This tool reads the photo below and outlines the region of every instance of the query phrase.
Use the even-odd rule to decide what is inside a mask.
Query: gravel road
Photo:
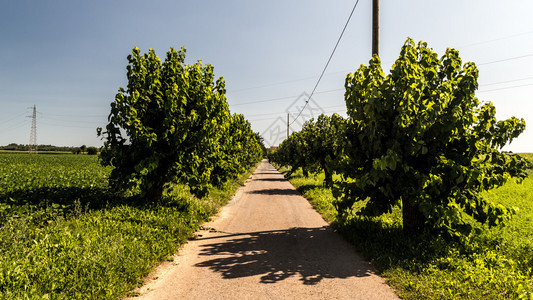
[[[386,285],[383,279],[375,274],[375,268],[355,252],[354,248],[329,228],[327,223],[277,170],[264,160],[229,204],[198,233],[198,238],[185,245],[175,257],[175,261],[163,264],[150,275],[147,284],[138,290],[140,296],[132,299],[398,299],[390,287]]]

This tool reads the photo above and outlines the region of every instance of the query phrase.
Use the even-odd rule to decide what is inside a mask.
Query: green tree
[[[468,231],[470,227],[463,219],[462,211],[480,222],[492,225],[498,224],[510,213],[510,209],[501,205],[492,203],[480,196],[479,192],[500,186],[512,177],[524,178],[528,175],[524,170],[526,163],[521,157],[502,153],[498,150],[525,130],[525,121],[512,118],[502,121],[495,121],[495,107],[489,102],[481,104],[474,94],[477,87],[478,71],[474,63],[462,63],[458,51],[449,48],[440,59],[423,41],[417,45],[409,38],[402,48],[400,56],[392,67],[391,74],[385,76],[377,56],[372,57],[368,66],[362,65],[355,74],[347,75],[345,97],[349,119],[342,162],[342,173],[346,181],[339,184],[337,208],[341,211],[349,211],[355,201],[370,199],[362,213],[376,215],[390,211],[394,205],[401,204],[403,213],[403,228],[406,233],[415,233],[426,227]]]
[[[267,155],[267,149],[265,145],[264,144],[264,139],[259,132],[255,132],[256,138],[259,142],[262,150],[263,157],[266,157]]]
[[[228,127],[220,138],[221,151],[219,153],[219,159],[220,163],[216,165],[211,174],[211,183],[218,185],[244,172],[255,165],[262,158],[262,152],[260,143],[251,128],[251,124],[246,120],[242,114],[234,114],[231,118]]]
[[[161,62],[152,49],[142,56],[136,46],[128,57],[127,75],[128,84],[126,89],[120,88],[111,107],[108,124],[105,131],[98,129],[98,134],[105,139],[101,157],[102,165],[110,165],[114,167],[110,176],[110,183],[117,188],[140,188],[142,194],[152,201],[160,201],[166,184],[175,181],[189,185],[191,192],[198,196],[205,196],[211,177],[211,173],[220,158],[220,150],[219,138],[226,130],[230,116],[225,94],[225,83],[222,77],[214,82],[213,65],[203,65],[201,61],[191,65],[185,64],[185,48],[178,51],[172,48],[167,52],[165,61]]]
[[[301,167],[305,177],[307,177],[309,168],[313,163],[309,161],[310,157],[305,154],[309,153],[308,144],[301,131],[291,133],[291,135],[280,144],[278,149],[270,153],[269,159],[273,162],[281,166],[291,167],[290,168],[287,174],[289,176]]]
[[[85,145],[83,145],[79,148],[82,153],[86,152],[87,150],[87,146]]]
[[[98,149],[95,147],[90,146],[92,147],[87,147],[87,154],[90,155],[96,155],[98,153]]]
[[[270,154],[269,159],[273,162],[280,165],[291,167],[289,175],[301,167],[305,176],[308,171],[316,172],[322,170],[325,174],[325,186],[332,186],[332,176],[337,164],[337,157],[341,145],[340,141],[344,136],[343,129],[345,125],[345,120],[337,114],[330,116],[322,114],[316,120],[312,119],[305,122],[301,130],[297,132],[293,132],[288,138],[282,142],[278,149]]]
[[[301,131],[302,138],[304,142],[306,152],[302,154],[307,157],[303,160],[307,164],[306,167],[314,171],[321,170],[325,173],[325,186],[332,186],[332,175],[337,163],[337,156],[339,151],[341,138],[344,136],[343,128],[344,119],[337,114],[330,116],[322,114],[315,121],[312,119],[305,122]]]

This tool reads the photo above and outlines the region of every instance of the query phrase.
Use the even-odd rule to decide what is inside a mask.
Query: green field
[[[97,156],[79,155],[46,155],[0,154],[0,299],[114,299],[122,297],[142,283],[142,277],[162,260],[170,259],[178,246],[186,241],[201,222],[206,220],[224,204],[249,174],[245,174],[220,189],[212,189],[210,197],[202,200],[192,197],[185,186],[175,186],[171,194],[166,194],[161,205],[146,204],[139,196],[119,194],[108,188],[107,178],[111,169],[100,166]]]
[[[340,221],[336,219],[336,212],[332,203],[334,199],[331,190],[323,187],[323,174],[318,174],[304,178],[300,170],[290,177],[291,182],[333,226],[367,258],[373,263],[401,297],[407,299],[533,299],[533,177],[533,171],[529,170],[530,177],[521,184],[512,181],[500,188],[485,193],[486,197],[498,203],[518,208],[516,214],[502,227],[489,228],[484,226],[477,225],[478,232],[468,237],[456,238],[445,238],[436,233],[414,238],[405,237],[402,232],[400,208],[395,208],[392,213],[378,217],[361,217],[353,215],[348,219]]]

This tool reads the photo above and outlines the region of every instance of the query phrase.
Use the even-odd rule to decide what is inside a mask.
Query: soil
[[[210,222],[203,225],[196,238],[185,245],[174,258],[174,262],[164,263],[149,276],[146,285],[137,290],[140,296],[131,299],[399,299],[394,292],[376,272],[372,265],[361,257],[350,244],[343,240],[277,170],[264,160],[228,205]]]

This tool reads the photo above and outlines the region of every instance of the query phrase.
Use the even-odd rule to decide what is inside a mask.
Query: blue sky
[[[271,1],[204,0],[200,1],[93,1],[51,0],[45,1],[5,0],[0,11],[0,145],[29,142],[31,125],[30,108],[35,104],[39,112],[37,120],[37,143],[71,146],[88,145],[100,146],[102,142],[96,135],[96,127],[105,126],[110,104],[120,86],[126,86],[126,57],[135,45],[145,52],[152,47],[162,59],[170,47],[187,47],[187,62],[192,63],[199,59],[215,66],[215,75],[226,79],[227,96],[232,112],[243,113],[251,122],[254,129],[276,144],[273,128],[283,129],[287,113],[294,114],[306,97],[297,98],[304,92],[311,92],[334,46],[355,1],[315,1],[311,0]],[[451,0],[445,2],[429,0],[381,0],[380,56],[385,70],[389,70],[406,38],[426,41],[440,56],[448,46],[458,49],[463,60],[476,62],[480,71],[478,98],[483,101],[493,101],[499,119],[515,116],[525,119],[529,128],[505,150],[533,152],[533,20],[533,1]],[[343,93],[344,78],[371,58],[371,0],[361,0],[340,44],[313,98],[313,112],[345,113]],[[299,121],[291,125],[291,130],[298,130]],[[300,122],[312,115],[305,111]]]

